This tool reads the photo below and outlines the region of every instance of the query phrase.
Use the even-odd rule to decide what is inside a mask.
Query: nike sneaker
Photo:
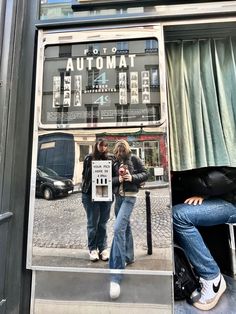
[[[211,280],[206,280],[200,277],[200,281],[202,285],[201,296],[199,300],[192,305],[199,309],[207,311],[215,307],[219,300],[222,295],[226,289],[226,283],[224,278],[220,273],[215,279]]]

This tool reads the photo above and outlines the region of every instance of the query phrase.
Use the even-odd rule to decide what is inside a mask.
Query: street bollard
[[[152,238],[151,221],[151,208],[150,195],[150,191],[146,190],[145,192],[146,196],[146,220],[147,238],[147,253],[148,255],[152,255]]]

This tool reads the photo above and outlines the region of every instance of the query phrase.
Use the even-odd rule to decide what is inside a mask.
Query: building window
[[[123,41],[119,41],[118,43],[117,41],[116,47],[117,49],[116,54],[125,54],[127,53],[128,55],[129,51],[129,47],[128,42]]]
[[[89,145],[84,145],[82,144],[78,147],[80,147],[80,152],[79,161],[82,162],[83,162],[87,154],[88,156],[89,152]]]
[[[148,39],[150,40],[146,40],[145,51],[145,53],[158,53],[158,41],[155,39]]]
[[[145,166],[148,167],[155,167],[160,165],[160,155],[159,146],[159,142],[153,141],[146,141],[148,142],[144,142],[144,148]]]
[[[154,88],[158,87],[160,85],[159,74],[159,68],[158,66],[146,65],[145,68],[146,71],[149,71],[150,83],[150,87],[151,89]]]
[[[100,44],[98,43],[92,43],[94,44],[89,44],[87,48],[88,50],[87,55],[100,55]]]
[[[116,10],[116,14],[126,14],[127,13],[127,9],[125,8],[121,8]]]
[[[97,81],[97,79],[99,75],[99,70],[95,68],[91,69],[93,70],[88,70],[88,90],[90,87],[90,89],[94,87],[96,85],[98,85],[96,79]]]
[[[98,109],[98,105],[95,105],[91,104],[87,105],[85,104],[86,109],[87,113],[87,116],[86,121],[88,124],[93,123],[97,123],[98,121],[98,116],[99,114]]]
[[[72,53],[72,45],[60,45],[59,48],[59,57],[71,57]]]
[[[149,104],[147,105],[148,115],[148,121],[159,121],[161,119],[160,104]]]
[[[90,16],[95,16],[100,14],[100,10],[93,10],[89,11]]]
[[[128,117],[129,105],[124,105],[116,104],[116,114],[117,122],[128,122]]]

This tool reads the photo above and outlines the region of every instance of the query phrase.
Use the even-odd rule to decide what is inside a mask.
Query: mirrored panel
[[[32,313],[42,313],[46,314],[59,313],[69,313],[74,314],[95,312],[108,314],[111,313],[130,313],[141,314],[145,311],[150,314],[169,314],[173,313],[173,305],[171,301],[171,294],[172,280],[171,276],[167,276],[146,274],[126,274],[122,283],[122,290],[119,299],[112,303],[109,297],[109,275],[101,271],[98,273],[91,273],[40,271],[33,271],[33,291],[34,299],[31,305],[31,309]],[[60,289],[57,287],[66,287]]]
[[[43,54],[38,54],[35,121],[33,151],[31,200],[28,248],[28,267],[33,269],[62,268],[111,272],[114,271],[108,261],[115,233],[120,208],[117,204],[119,196],[135,199],[134,205],[130,208],[129,225],[132,231],[132,249],[134,253],[130,259],[126,259],[123,271],[172,271],[172,239],[169,182],[167,127],[164,86],[164,76],[158,68],[163,68],[163,49],[160,44],[161,33],[157,27],[150,30],[138,29],[112,32],[103,30],[100,40],[87,43],[93,32],[81,33],[40,34],[39,47],[43,47]],[[120,158],[122,151],[117,150],[117,143],[122,143],[128,146],[128,158]],[[113,39],[124,35],[128,36],[121,41]],[[126,172],[121,174],[122,166]],[[107,249],[107,254],[100,254]],[[71,44],[64,43],[69,39]],[[103,156],[102,149],[106,152]]]
[[[148,181],[140,188],[131,218],[131,223],[135,246],[136,262],[130,268],[164,269],[172,266],[165,261],[168,255],[171,239],[169,201],[168,169],[166,145],[166,135],[158,132],[153,127],[148,130],[144,129],[130,130],[124,129],[101,133],[95,130],[84,132],[73,130],[65,132],[39,132],[36,180],[36,196],[34,208],[33,243],[33,265],[47,266],[88,267],[107,267],[107,263],[102,262],[94,263],[89,260],[88,241],[87,229],[88,225],[86,211],[82,202],[82,176],[84,160],[88,154],[92,153],[94,145],[101,137],[108,142],[109,151],[112,155],[116,140],[125,139],[129,143],[132,153],[142,159],[149,174]],[[107,225],[108,247],[111,247],[115,221],[114,200],[111,206],[109,218]],[[152,254],[148,255],[147,227],[148,213],[148,205],[147,198],[150,199],[151,207],[151,236]],[[157,261],[161,256],[159,267]]]

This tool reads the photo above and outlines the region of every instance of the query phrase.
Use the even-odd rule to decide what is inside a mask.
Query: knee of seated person
[[[175,221],[182,220],[182,219],[184,215],[183,207],[182,204],[177,204],[179,205],[174,205],[172,208],[173,223]]]

